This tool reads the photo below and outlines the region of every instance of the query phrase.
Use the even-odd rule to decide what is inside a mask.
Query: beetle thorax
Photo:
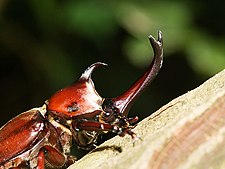
[[[93,113],[97,111],[102,111],[101,105],[103,101],[103,100],[99,95],[94,88],[92,81],[91,80],[91,79],[87,81],[82,81],[82,80],[66,88],[59,91],[52,96],[49,100],[48,107],[48,111],[50,111],[56,114],[59,116],[69,119],[73,118],[80,115],[89,114]]]

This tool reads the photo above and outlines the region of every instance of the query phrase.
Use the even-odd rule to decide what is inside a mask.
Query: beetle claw
[[[132,138],[133,146],[135,146],[135,144],[136,144],[138,140],[142,141],[141,136],[140,138],[137,134],[134,138],[132,136],[133,140]]]

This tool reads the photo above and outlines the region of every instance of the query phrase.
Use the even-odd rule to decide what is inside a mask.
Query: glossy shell
[[[99,95],[95,89],[94,85],[91,79],[91,74],[94,69],[100,65],[106,65],[104,64],[99,62],[94,64],[87,68],[78,81],[66,88],[62,89],[57,92],[49,99],[47,108],[48,110],[54,112],[58,116],[62,116],[65,118],[72,118],[79,115],[90,114],[90,113],[94,114],[98,112],[102,111],[102,107],[101,107],[103,100]]]
[[[71,86],[61,90],[56,93],[49,99],[48,110],[57,112],[63,116],[66,116],[71,117],[83,114],[92,113],[96,111],[102,111],[101,105],[102,103],[102,99],[97,93],[92,86],[91,82],[81,81]]]
[[[45,130],[44,119],[40,112],[36,110],[32,110],[25,112],[17,116],[11,120],[5,125],[0,129],[0,164],[4,163],[18,156],[24,152],[28,150],[31,150],[34,145],[48,133]],[[24,157],[19,157],[22,158]],[[16,160],[19,161],[21,160]]]

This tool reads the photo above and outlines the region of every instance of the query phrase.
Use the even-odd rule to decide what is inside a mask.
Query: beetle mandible
[[[60,90],[50,97],[43,107],[39,108],[35,108],[22,113],[12,119],[0,129],[0,169],[19,168],[44,169],[46,165],[49,168],[62,168],[68,166],[75,162],[75,157],[70,155],[72,140],[74,140],[77,146],[85,149],[89,149],[93,148],[99,135],[106,132],[113,132],[120,136],[130,135],[134,140],[138,138],[136,134],[132,131],[133,127],[132,124],[138,121],[138,117],[128,118],[127,115],[134,101],[153,80],[161,68],[163,57],[162,38],[162,34],[159,30],[157,41],[150,34],[149,39],[154,51],[154,57],[150,65],[145,73],[126,91],[120,96],[113,98],[102,98],[97,92],[92,81],[91,76],[92,72],[98,67],[106,64],[99,62],[95,63],[88,67],[78,80],[70,86]]]

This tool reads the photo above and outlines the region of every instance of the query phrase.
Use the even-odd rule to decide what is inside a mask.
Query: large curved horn
[[[156,39],[152,36],[151,35],[148,37],[154,52],[154,57],[150,65],[147,70],[131,87],[121,95],[117,97],[112,99],[113,107],[117,108],[121,114],[122,113],[126,117],[128,113],[132,104],[136,99],[150,83],[151,83],[158,73],[162,65],[163,59],[163,42],[162,33],[160,30],[158,33],[158,40],[154,40]]]

